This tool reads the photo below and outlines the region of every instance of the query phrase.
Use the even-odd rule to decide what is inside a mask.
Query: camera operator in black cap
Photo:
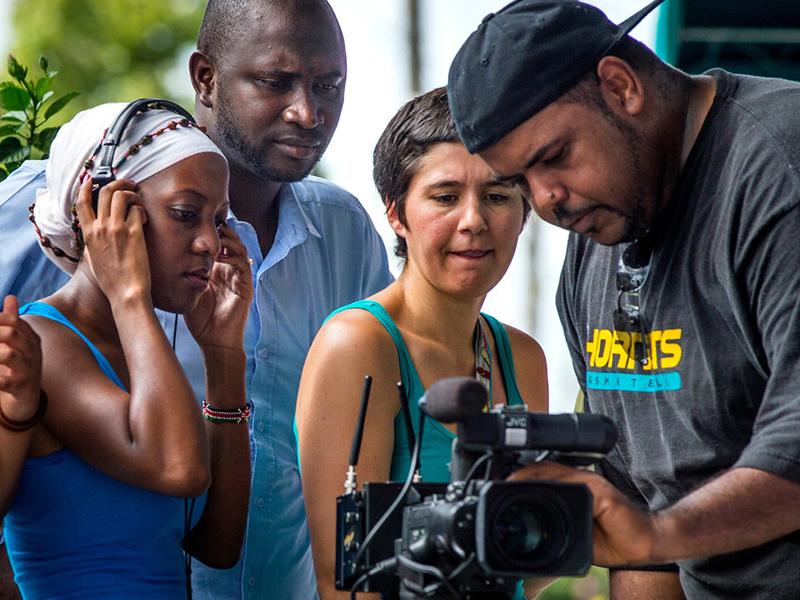
[[[660,2],[654,2],[623,23],[615,26],[597,8],[570,0],[520,0],[487,17],[460,49],[450,69],[449,96],[455,122],[467,149],[482,156],[501,179],[514,180],[529,193],[535,211],[546,221],[571,231],[556,303],[588,410],[613,418],[620,432],[619,442],[603,463],[600,475],[552,464],[527,468],[515,476],[585,482],[595,497],[595,563],[644,570],[612,570],[613,598],[653,598],[682,591],[688,598],[799,598],[800,590],[800,276],[800,85],[789,81],[736,75],[717,69],[694,77],[666,65],[627,33]],[[645,569],[671,563],[678,564],[681,590],[670,584],[674,575]]]

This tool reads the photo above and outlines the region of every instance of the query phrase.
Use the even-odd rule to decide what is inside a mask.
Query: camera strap
[[[491,378],[492,366],[492,355],[490,346],[480,317],[478,317],[473,338],[474,338],[475,368],[475,378],[486,387],[488,399],[483,408],[483,412],[489,412],[493,406],[492,393],[492,382]]]

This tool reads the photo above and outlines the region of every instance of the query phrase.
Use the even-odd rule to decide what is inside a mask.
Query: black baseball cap
[[[576,85],[618,41],[626,35],[648,14],[665,0],[655,0],[619,25],[614,24],[596,7],[574,0],[516,0],[496,13],[489,14],[463,44],[450,67],[448,86],[449,104],[459,136],[472,154],[490,146]]]

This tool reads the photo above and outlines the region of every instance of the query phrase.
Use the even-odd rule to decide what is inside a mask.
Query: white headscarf
[[[86,168],[85,163],[93,157],[105,133],[116,117],[128,105],[124,103],[102,104],[78,114],[60,129],[52,144],[46,170],[47,188],[39,189],[32,212],[40,244],[48,257],[65,272],[72,275],[83,252],[73,225],[74,217],[72,212]],[[202,153],[215,153],[224,157],[221,152],[203,132],[196,127],[181,125],[165,129],[171,122],[180,123],[184,118],[174,112],[158,109],[151,109],[134,116],[125,129],[114,156],[115,175],[117,179],[130,179],[138,183],[188,157]],[[149,144],[140,146],[139,151],[128,157],[120,167],[116,168],[131,147],[141,141],[145,135],[153,136]],[[53,247],[57,248],[63,256],[58,256]]]

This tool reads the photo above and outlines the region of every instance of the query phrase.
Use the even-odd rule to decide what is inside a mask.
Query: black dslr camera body
[[[472,378],[451,378],[435,383],[419,403],[425,413],[440,421],[458,423],[451,456],[451,482],[447,484],[422,483],[409,478],[405,485],[400,483],[366,484],[362,493],[353,491],[337,498],[336,588],[383,592],[385,598],[441,598],[506,599],[514,596],[519,579],[543,576],[585,575],[592,563],[592,497],[587,486],[550,481],[504,481],[518,467],[545,459],[586,466],[598,460],[616,442],[616,431],[610,419],[594,415],[550,415],[525,412],[524,407],[499,407],[484,413],[486,389]]]

